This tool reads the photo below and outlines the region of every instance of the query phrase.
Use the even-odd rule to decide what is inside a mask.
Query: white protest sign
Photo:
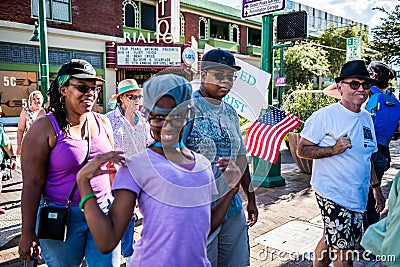
[[[259,118],[259,117],[263,104],[267,103],[267,89],[272,75],[235,57],[236,65],[241,66],[241,70],[237,72],[237,77],[229,94],[223,98],[224,101],[232,106],[240,116],[244,117],[252,122]],[[215,48],[206,44],[204,51],[205,54],[207,52]]]

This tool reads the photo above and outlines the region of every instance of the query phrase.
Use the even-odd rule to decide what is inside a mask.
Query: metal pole
[[[261,67],[262,69],[271,74],[273,74],[273,58],[272,51],[273,39],[272,41],[273,33],[273,15],[264,15],[262,18],[262,48]],[[268,86],[268,105],[272,105],[272,89],[271,82]]]
[[[284,75],[284,47],[281,47],[280,50],[280,66],[279,77],[283,77]],[[283,86],[279,86],[278,104],[279,109],[280,108],[282,101],[282,97],[284,89],[284,87]]]
[[[40,33],[39,31],[40,51],[40,58],[41,74],[40,72],[41,78],[40,77],[41,82],[41,91],[44,97],[47,98],[46,95],[49,85],[49,70],[48,57],[47,34],[46,11],[45,0],[39,0],[39,16],[38,14],[39,25]]]
[[[272,164],[260,158],[253,156],[253,170],[252,179],[253,185],[257,186],[268,187],[273,187],[285,185],[285,181],[281,175],[281,158],[280,154],[278,160],[276,164]],[[267,72],[273,75],[273,15],[264,15],[262,18],[262,47],[261,68]],[[268,87],[268,106],[272,105],[272,87],[271,82],[267,85]],[[266,110],[262,110],[262,114],[266,112]]]

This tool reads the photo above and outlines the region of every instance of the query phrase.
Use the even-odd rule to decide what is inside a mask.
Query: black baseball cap
[[[58,72],[58,76],[66,75],[70,75],[72,77],[79,79],[90,79],[104,82],[106,81],[96,76],[96,72],[92,65],[88,62],[86,60],[78,59],[72,59],[71,61],[63,65]]]
[[[366,65],[365,61],[361,60],[354,60],[348,62],[343,65],[341,69],[340,76],[335,78],[336,83],[338,83],[346,78],[356,78],[363,79],[370,82],[374,82],[375,80],[371,78]]]
[[[202,58],[201,66],[201,70],[205,70],[213,68],[228,68],[226,67],[232,68],[235,70],[240,70],[241,68],[242,67],[236,65],[235,58],[232,53],[228,52],[219,48],[217,49],[213,49],[205,53]]]

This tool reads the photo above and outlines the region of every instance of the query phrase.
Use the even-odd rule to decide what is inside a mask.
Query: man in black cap
[[[370,78],[364,61],[356,60],[345,63],[341,70],[340,76],[336,78],[337,88],[341,96],[341,101],[316,111],[305,123],[297,151],[300,157],[314,159],[311,184],[316,193],[317,202],[320,208],[324,224],[324,235],[316,247],[314,255],[314,266],[329,266],[331,260],[337,261],[340,266],[352,266],[353,260],[351,250],[358,249],[361,239],[363,214],[366,208],[369,186],[373,188],[377,212],[383,211],[385,200],[383,196],[371,162],[371,154],[377,150],[377,144],[372,120],[370,114],[365,110],[361,108],[362,103],[366,100],[371,86],[374,80]]]
[[[254,190],[251,186],[251,180],[246,157],[246,150],[242,138],[238,116],[234,108],[222,100],[229,92],[236,77],[236,72],[242,68],[236,65],[234,56],[229,52],[219,49],[213,49],[204,54],[201,64],[201,83],[200,90],[193,93],[195,108],[195,119],[186,126],[186,143],[187,147],[205,156],[211,161],[220,196],[225,193],[227,188],[219,181],[223,181],[219,163],[224,158],[229,158],[237,163],[242,172],[241,184],[248,200],[247,208],[248,218],[247,223],[242,207],[240,196],[236,195],[220,228],[209,237],[207,251],[208,257],[213,266],[249,266],[249,251],[248,226],[252,226],[256,223],[258,216],[258,211],[256,206]]]

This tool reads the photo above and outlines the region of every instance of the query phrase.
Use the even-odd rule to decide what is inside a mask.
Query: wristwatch
[[[14,155],[12,156],[10,156],[10,158],[16,160],[16,156]]]

